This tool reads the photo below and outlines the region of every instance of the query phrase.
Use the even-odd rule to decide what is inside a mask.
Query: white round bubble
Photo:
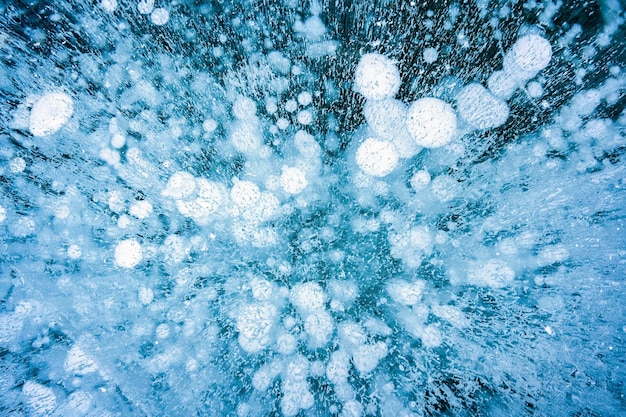
[[[179,199],[185,198],[191,196],[195,190],[196,186],[196,181],[193,175],[184,171],[178,171],[171,176],[167,184],[165,189],[162,193],[163,196]]]
[[[111,13],[113,13],[116,9],[118,5],[118,4],[117,0],[102,0],[101,2],[101,6],[107,11]]]
[[[126,137],[122,134],[117,133],[119,134],[114,134],[110,142],[111,146],[114,148],[119,149],[123,147],[125,145],[126,141]]]
[[[417,226],[403,231],[389,234],[389,241],[391,245],[391,254],[394,258],[401,259],[410,268],[414,268],[419,267],[423,260],[431,254],[433,250],[433,241],[431,233],[427,227]]]
[[[475,82],[464,87],[456,96],[457,108],[461,117],[472,126],[478,129],[488,129],[498,127],[505,123],[509,115],[509,109],[507,103],[492,94],[485,87]]]
[[[290,113],[292,113],[296,111],[298,107],[296,100],[290,99],[286,101],[285,106],[285,110]]]
[[[320,146],[315,139],[314,136],[300,129],[294,136],[294,143],[298,151],[306,158],[315,158],[320,156],[322,151]]]
[[[258,186],[254,183],[250,181],[242,180],[244,181],[236,181],[233,186],[230,193],[232,201],[238,206],[242,208],[248,208],[253,206],[259,201],[261,194]]]
[[[126,215],[121,215],[118,220],[117,223],[117,224],[120,229],[124,229],[128,227],[130,224],[131,223],[131,219]]]
[[[467,274],[469,283],[480,286],[487,286],[495,288],[503,288],[513,284],[515,277],[515,273],[513,269],[509,267],[507,263],[499,259],[493,259],[483,263],[478,263],[472,264]]]
[[[65,410],[71,411],[67,415],[88,415],[93,403],[92,395],[84,391],[76,391],[68,396],[68,401]]]
[[[369,126],[378,138],[392,142],[401,158],[408,158],[418,153],[421,149],[412,138],[406,128],[406,117],[408,106],[400,100],[394,99],[384,99],[382,100],[368,100],[363,107],[363,114]]]
[[[309,282],[305,283],[300,283],[295,285],[291,290],[289,296],[291,302],[300,313],[308,313],[316,311],[323,310],[326,300],[326,295],[320,284],[313,282]]]
[[[149,216],[153,212],[153,207],[151,203],[145,200],[142,200],[135,203],[130,207],[129,212],[131,215],[139,219],[143,219]]]
[[[26,162],[23,158],[19,157],[17,157],[10,160],[9,164],[9,168],[12,173],[20,173],[24,171],[26,167]]]
[[[256,221],[265,221],[270,219],[276,215],[279,210],[280,204],[280,200],[273,194],[269,192],[262,192],[259,200],[254,209],[249,212],[253,215]]]
[[[233,113],[236,118],[242,120],[246,120],[255,117],[257,108],[256,103],[251,99],[247,97],[243,96],[239,96],[235,101],[233,105]]]
[[[312,101],[312,97],[310,93],[305,91],[300,93],[297,98],[299,104],[303,106],[305,106],[309,105]]]
[[[159,339],[163,339],[167,338],[170,334],[170,329],[169,325],[165,323],[160,323],[155,330],[155,334],[158,340]]]
[[[293,195],[298,194],[306,188],[308,184],[305,173],[301,169],[294,167],[290,167],[284,166],[282,169],[282,173],[280,179],[280,183],[283,190],[289,194]]]
[[[211,118],[207,118],[203,123],[203,128],[205,132],[210,133],[214,132],[217,129],[218,125],[216,121]]]
[[[371,100],[379,100],[394,97],[398,91],[401,83],[400,75],[396,65],[392,60],[378,53],[369,53],[362,56],[356,68],[354,86],[354,90]]]
[[[108,164],[114,166],[120,162],[121,158],[119,154],[119,153],[112,149],[108,148],[102,148],[99,153],[99,157]]]
[[[153,292],[150,288],[143,287],[139,289],[138,296],[139,301],[144,305],[148,305],[149,304],[153,301],[154,297],[154,293]]]
[[[373,345],[362,345],[355,349],[353,356],[353,365],[359,372],[362,375],[368,374],[374,370],[378,365],[379,361],[387,355],[387,347],[383,342],[379,342]]]
[[[94,360],[84,352],[81,348],[75,345],[66,353],[68,354],[64,363],[64,368],[68,373],[76,375],[84,375],[98,371],[98,367]]]
[[[395,280],[387,283],[387,291],[393,300],[397,303],[407,305],[412,305],[416,304],[420,301],[421,295],[425,286],[425,282],[421,280],[417,280],[413,282],[409,282],[402,280]]]
[[[552,48],[549,42],[544,38],[535,34],[531,34],[518,39],[509,52],[513,54],[515,65],[521,70],[528,73],[532,72],[536,73],[547,67],[552,57]]]
[[[419,190],[424,188],[430,183],[431,179],[430,173],[426,170],[421,170],[414,173],[410,180],[411,187],[415,190]]]
[[[30,132],[35,136],[47,136],[56,132],[69,120],[73,113],[74,109],[74,104],[72,98],[68,95],[64,93],[50,93],[45,95],[35,102],[31,110],[30,116],[29,127]]]
[[[341,413],[339,417],[361,417],[363,414],[363,406],[358,401],[354,400],[350,400],[343,405]]]
[[[313,114],[311,111],[307,110],[303,110],[297,113],[297,121],[301,124],[307,126],[305,125],[310,125],[313,121]]]
[[[338,329],[338,335],[341,340],[343,346],[357,346],[363,344],[367,341],[367,335],[363,328],[358,324],[354,322],[350,321],[344,321],[339,324]]]
[[[230,139],[235,149],[243,153],[250,153],[259,149],[262,144],[262,138],[255,124],[247,123],[241,123],[236,124],[231,133]]]
[[[329,341],[334,329],[334,323],[331,315],[327,312],[322,310],[323,311],[317,311],[310,314],[306,317],[304,324],[304,329],[308,336],[310,342],[313,347],[320,347],[326,345]]]
[[[290,125],[290,123],[288,119],[281,117],[282,118],[278,118],[276,122],[276,125],[279,129],[284,130]]]
[[[119,242],[116,246],[114,252],[115,263],[119,266],[125,268],[133,268],[139,264],[143,257],[142,247],[136,239],[127,239]]]
[[[82,255],[82,251],[79,245],[70,245],[67,250],[67,254],[70,259],[79,259]]]
[[[149,14],[153,11],[154,7],[154,0],[140,0],[140,1],[137,6],[139,13],[144,14]]]
[[[29,380],[25,382],[22,388],[22,393],[26,400],[34,415],[39,415],[43,416],[48,415],[52,415],[52,413],[57,407],[57,399],[52,388],[45,386]]]
[[[277,99],[273,97],[269,97],[266,99],[265,108],[267,113],[270,114],[274,114],[278,110]]]
[[[399,156],[393,144],[389,142],[378,140],[373,138],[369,138],[362,143],[359,147],[356,154],[356,161],[360,169],[365,173],[371,176],[378,177],[383,177],[394,171],[398,164]]]
[[[169,21],[169,17],[170,17],[169,13],[166,9],[162,8],[155,8],[151,14],[151,21],[156,25],[160,25],[158,26],[164,25]]]
[[[379,138],[387,140],[392,140],[404,127],[407,111],[407,105],[400,100],[392,99],[386,99],[375,101],[367,101],[363,107],[363,114],[369,126],[376,134]]]
[[[487,85],[489,89],[494,95],[498,97],[506,100],[510,98],[518,87],[518,82],[517,78],[512,76],[504,71],[494,71],[490,76],[487,81]]]
[[[326,376],[332,383],[336,384],[344,382],[348,378],[350,370],[350,359],[347,353],[343,350],[337,350],[332,353],[330,360],[327,365],[326,370]]]
[[[455,136],[457,131],[457,119],[453,109],[449,104],[439,99],[431,97],[426,97],[416,101],[408,108],[406,125],[409,132],[418,145],[429,148],[434,148],[443,146],[451,142]]]
[[[549,42],[544,38],[535,34],[531,34],[522,37],[508,50],[503,59],[503,71],[510,77],[522,81],[530,80],[540,71],[547,67],[552,57],[552,48]]]
[[[238,340],[242,348],[248,352],[256,352],[265,348],[270,344],[274,325],[277,317],[277,311],[274,305],[267,303],[256,303],[251,305],[247,305],[242,308],[239,313],[236,320],[236,327],[240,334]]]
[[[270,362],[260,367],[254,374],[252,378],[252,385],[255,390],[263,392],[269,388],[270,384],[275,377],[280,373],[280,368],[274,363]]]
[[[438,52],[437,49],[431,47],[429,48],[425,48],[423,52],[423,57],[425,62],[429,63],[433,63],[437,60],[438,56]]]
[[[533,98],[538,98],[542,97],[544,93],[542,85],[538,82],[536,81],[532,81],[527,84],[527,91],[529,96]]]
[[[432,325],[427,325],[423,330],[421,336],[421,340],[424,347],[431,348],[435,348],[440,346],[442,342],[442,334],[436,326]]]
[[[56,207],[55,206],[54,213],[55,217],[59,219],[67,219],[71,213],[70,208],[66,205],[61,205]]]
[[[17,221],[14,224],[10,225],[13,235],[19,238],[21,238],[33,235],[35,232],[36,225],[33,219],[26,217],[19,217]]]
[[[196,180],[197,188],[197,198],[190,201],[180,201],[175,202],[180,213],[191,218],[198,224],[206,224],[213,219],[213,215],[222,204],[226,196],[226,189],[222,184],[204,179],[203,177]]]

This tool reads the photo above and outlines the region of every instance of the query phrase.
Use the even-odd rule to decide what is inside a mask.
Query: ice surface
[[[0,416],[353,416],[609,416],[625,414],[626,286],[625,112],[624,9],[617,1],[442,2],[218,1],[99,0],[92,3],[64,1],[4,2],[0,7],[0,185]]]

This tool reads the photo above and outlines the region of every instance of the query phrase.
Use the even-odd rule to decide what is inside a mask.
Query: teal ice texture
[[[626,14],[619,0],[492,1],[178,0],[3,0],[0,7],[0,416],[391,416],[614,416],[626,414],[626,28]]]

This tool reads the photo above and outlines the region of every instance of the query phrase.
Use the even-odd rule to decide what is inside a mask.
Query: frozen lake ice
[[[626,163],[626,13],[620,0],[492,1],[346,1],[35,0],[0,2],[0,415],[15,416],[612,416],[626,414]]]

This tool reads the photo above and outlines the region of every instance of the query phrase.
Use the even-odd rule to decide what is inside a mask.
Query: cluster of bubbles
[[[626,327],[624,274],[625,140],[623,33],[624,12],[611,1],[601,3],[606,23],[582,49],[574,46],[585,31],[579,23],[557,23],[573,9],[564,2],[501,4],[492,12],[486,3],[393,7],[411,25],[423,25],[425,44],[406,57],[385,44],[385,28],[401,22],[363,19],[374,28],[361,51],[350,44],[351,30],[342,31],[334,2],[211,3],[102,0],[93,8],[69,0],[58,5],[2,6],[0,88],[11,99],[2,105],[0,226],[2,231],[0,305],[0,411],[13,414],[66,416],[185,415],[288,416],[559,415],[618,414],[626,408],[626,379],[621,371]],[[501,47],[468,73],[456,51],[477,49],[470,24],[481,24],[477,36],[490,37]],[[346,5],[345,16],[358,32],[360,11]],[[528,22],[512,19],[521,9],[532,12]],[[425,74],[438,74],[431,85],[419,85]],[[566,81],[559,72],[567,66],[575,77]]]

